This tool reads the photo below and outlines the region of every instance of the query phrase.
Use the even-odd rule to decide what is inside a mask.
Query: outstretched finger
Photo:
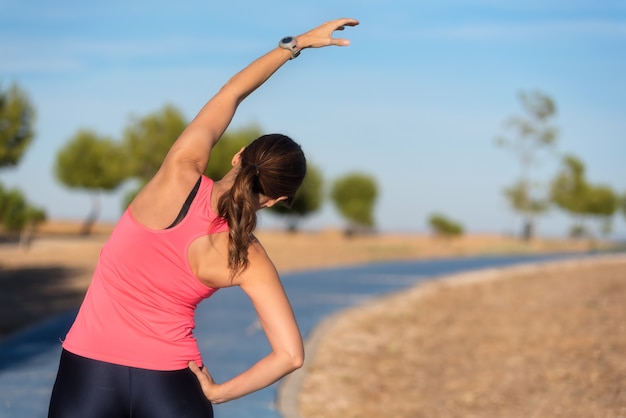
[[[344,30],[346,26],[355,26],[359,24],[358,20],[352,19],[340,19],[340,22],[336,22],[337,26],[335,27],[334,31],[342,31]],[[346,39],[338,38],[338,43],[335,44],[337,45],[347,45],[350,43]]]
[[[347,26],[357,26],[359,23],[359,21],[355,19],[345,18],[341,19],[339,19],[338,24],[338,30],[342,30]]]
[[[350,41],[348,39],[342,38],[333,38],[332,40],[332,44],[338,46],[346,46],[350,45]]]

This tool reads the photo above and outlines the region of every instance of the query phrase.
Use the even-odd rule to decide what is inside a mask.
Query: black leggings
[[[88,359],[63,350],[61,355],[58,373],[52,393],[48,418],[154,418],[213,417],[212,405],[206,398],[195,375],[188,369],[172,371],[158,371],[129,367]]]

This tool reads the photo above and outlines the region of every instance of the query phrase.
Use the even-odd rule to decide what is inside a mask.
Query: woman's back
[[[188,261],[189,248],[198,238],[227,231],[229,226],[210,209],[213,181],[203,176],[197,194],[192,201],[186,214],[179,223],[170,228],[157,230],[146,227],[136,220],[130,207],[124,214],[104,247],[89,290],[78,316],[64,343],[64,347],[70,351],[87,357],[129,366],[160,370],[172,370],[185,368],[190,358],[201,363],[200,355],[192,332],[194,325],[194,310],[199,302],[214,293],[217,289],[208,287],[198,280]]]

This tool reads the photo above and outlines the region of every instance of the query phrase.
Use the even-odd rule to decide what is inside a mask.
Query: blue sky
[[[64,189],[54,178],[53,169],[56,153],[80,127],[119,139],[132,116],[144,116],[168,103],[177,106],[188,119],[238,70],[277,44],[282,35],[298,34],[324,21],[343,16],[358,18],[362,25],[339,34],[352,40],[351,47],[304,51],[298,59],[288,62],[270,81],[242,104],[231,128],[257,123],[264,131],[286,133],[301,143],[309,159],[322,169],[328,182],[353,170],[368,173],[376,179],[380,192],[375,215],[378,228],[385,231],[425,232],[429,215],[438,211],[462,223],[469,232],[511,233],[519,230],[520,220],[508,207],[501,190],[516,180],[521,169],[512,155],[493,144],[508,117],[522,112],[516,95],[521,91],[540,90],[554,99],[559,110],[553,122],[560,130],[557,153],[571,153],[584,160],[589,181],[608,185],[626,194],[626,5],[621,1],[568,0],[510,2],[493,0],[445,1],[332,1],[300,2],[236,0],[227,2],[118,0],[104,2],[0,0],[0,82],[4,88],[14,81],[27,91],[37,109],[36,138],[17,168],[0,170],[0,182],[22,189],[30,201],[45,208],[52,219],[83,218],[92,203],[86,193]],[[567,231],[571,220],[555,209],[539,220],[539,233],[558,237]],[[303,224],[312,229],[343,225],[330,202]],[[121,191],[102,197],[102,220],[115,220],[119,215]],[[535,171],[545,181],[558,170],[558,156],[547,154]],[[614,236],[626,238],[626,223],[622,214],[614,217]],[[262,214],[260,226],[278,225],[270,215]]]

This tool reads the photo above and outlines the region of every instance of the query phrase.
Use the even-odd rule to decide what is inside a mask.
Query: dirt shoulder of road
[[[516,267],[457,275],[431,283],[342,312],[326,320],[314,334],[315,343],[300,376],[292,375],[291,390],[297,400],[283,402],[283,407],[292,411],[289,418],[385,416],[399,418],[444,417],[518,418],[535,417],[626,417],[626,254],[582,260]]]

